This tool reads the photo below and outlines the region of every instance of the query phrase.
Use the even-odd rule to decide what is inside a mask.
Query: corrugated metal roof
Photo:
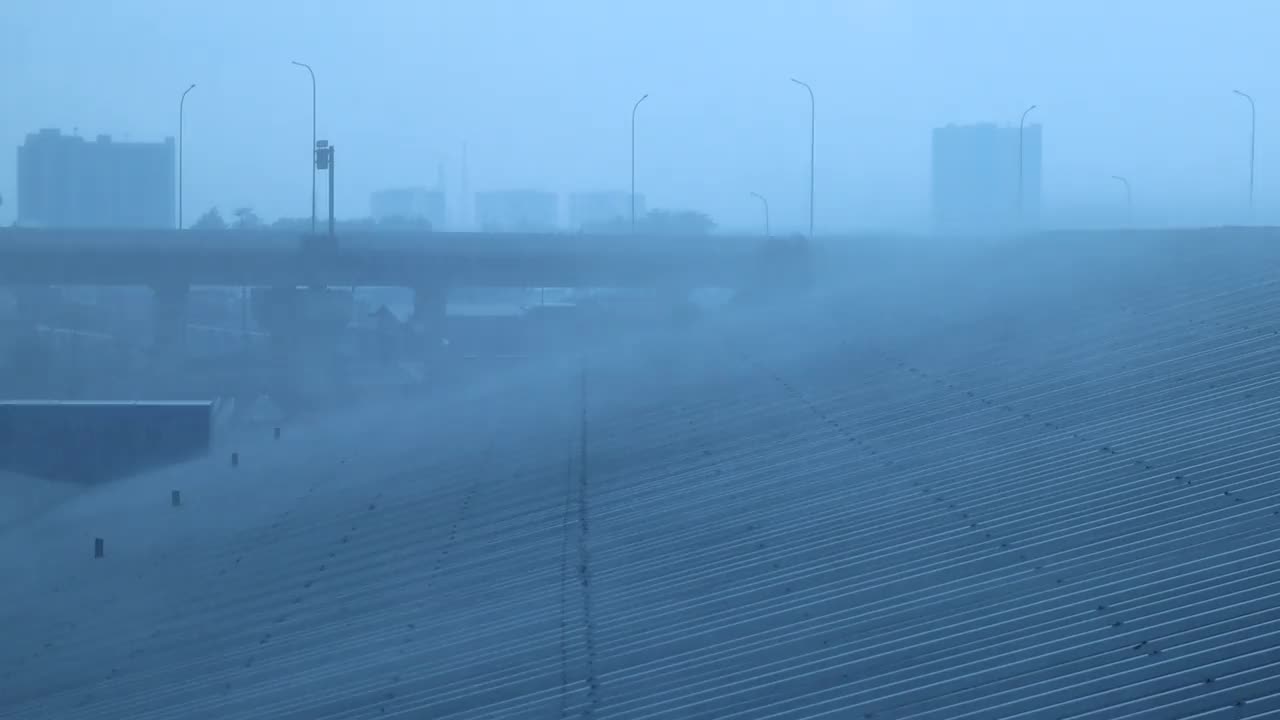
[[[1150,243],[1124,257],[1103,247],[1011,253],[1012,265],[910,271],[802,313],[590,361],[585,377],[564,367],[489,388],[462,411],[407,427],[357,463],[336,461],[342,443],[307,439],[310,459],[278,451],[291,466],[224,468],[189,476],[191,501],[177,512],[150,496],[175,478],[121,486],[109,512],[91,503],[2,536],[6,559],[37,552],[9,575],[29,578],[0,604],[0,717],[856,718],[1261,717],[1280,712],[1280,327],[1274,312],[1278,252],[1258,247]],[[108,534],[107,558],[91,560],[88,538]],[[1063,259],[1086,257],[1089,267],[1064,268]],[[971,269],[987,282],[959,281]]]

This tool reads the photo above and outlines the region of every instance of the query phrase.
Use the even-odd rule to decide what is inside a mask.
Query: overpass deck
[[[350,232],[334,238],[273,231],[36,230],[0,228],[0,284],[158,285],[166,282],[193,285],[272,285],[391,286],[464,285],[530,287],[651,286],[665,282],[703,286],[731,286],[752,269],[763,242],[761,238],[710,236],[693,238],[469,233]]]

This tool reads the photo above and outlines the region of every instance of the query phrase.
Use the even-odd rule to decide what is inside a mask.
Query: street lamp
[[[792,82],[802,86],[809,92],[811,103],[810,161],[809,215],[809,237],[813,238],[814,226],[814,178],[816,107],[813,90],[808,84],[792,77]]]
[[[182,93],[180,100],[179,121],[178,147],[178,229],[183,229],[183,144],[184,112],[185,99],[187,94],[197,86],[193,83]]]
[[[763,205],[765,225],[765,236],[766,238],[770,237],[769,205],[767,199],[761,195],[755,192],[750,192],[750,195],[760,200]]]
[[[1132,218],[1133,214],[1132,209],[1132,200],[1131,187],[1129,182],[1125,177],[1114,175],[1111,178],[1123,184],[1126,195],[1126,218],[1128,224],[1132,224]]]
[[[1249,102],[1251,110],[1250,160],[1249,183],[1249,203],[1250,221],[1252,221],[1254,206],[1254,183],[1256,128],[1256,108],[1253,98],[1249,95],[1239,90],[1233,90],[1234,93],[1244,98]]]
[[[1037,108],[1037,105],[1032,104],[1022,114],[1019,126],[1018,180],[1017,197],[1017,212],[1019,224],[1023,223],[1024,215],[1023,211],[1024,205],[1024,135],[1025,121],[1028,114]]]
[[[632,232],[634,233],[635,223],[635,124],[636,112],[639,106],[648,96],[647,92],[634,104],[631,116],[631,181],[630,204],[630,220]]]
[[[314,71],[309,65],[296,61],[290,61],[295,65],[306,69],[310,73],[312,88],[312,120],[313,130],[311,147],[313,152],[316,147],[316,83]],[[315,235],[316,215],[316,204],[315,169],[313,164],[311,172],[311,234]]]

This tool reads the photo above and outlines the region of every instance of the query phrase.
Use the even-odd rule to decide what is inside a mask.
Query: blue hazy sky
[[[1242,220],[1248,180],[1248,105],[1232,88],[1252,92],[1259,105],[1257,192],[1261,219],[1280,220],[1280,137],[1271,118],[1280,117],[1280,86],[1269,42],[1280,19],[1280,3],[1269,0],[540,0],[219,0],[7,0],[0,11],[0,54],[4,91],[0,114],[1,223],[15,216],[15,149],[26,133],[45,126],[139,140],[177,134],[178,97],[191,81],[186,124],[186,212],[189,220],[210,206],[253,206],[266,218],[309,214],[310,83],[293,58],[312,64],[319,80],[319,132],[338,146],[338,215],[366,215],[369,191],[390,185],[433,185],[443,162],[451,189],[458,189],[461,146],[468,143],[470,188],[626,189],[629,181],[629,119],[632,102],[649,92],[637,123],[637,187],[653,206],[702,208],[727,228],[755,226],[760,212],[750,190],[769,197],[776,229],[799,229],[807,220],[808,96],[789,77],[808,80],[817,94],[817,214],[819,230],[910,225],[927,213],[930,128],[950,122],[1010,122],[1031,102],[1045,128],[1045,212],[1087,220],[1119,215],[1123,195],[1111,175],[1130,177],[1140,220],[1154,223]]]

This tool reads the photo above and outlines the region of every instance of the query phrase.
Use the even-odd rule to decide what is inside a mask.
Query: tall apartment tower
[[[175,144],[172,137],[155,143],[117,142],[102,134],[92,141],[54,129],[46,129],[29,135],[17,152],[18,182],[18,225],[43,227],[144,228],[173,228],[175,221]]]

